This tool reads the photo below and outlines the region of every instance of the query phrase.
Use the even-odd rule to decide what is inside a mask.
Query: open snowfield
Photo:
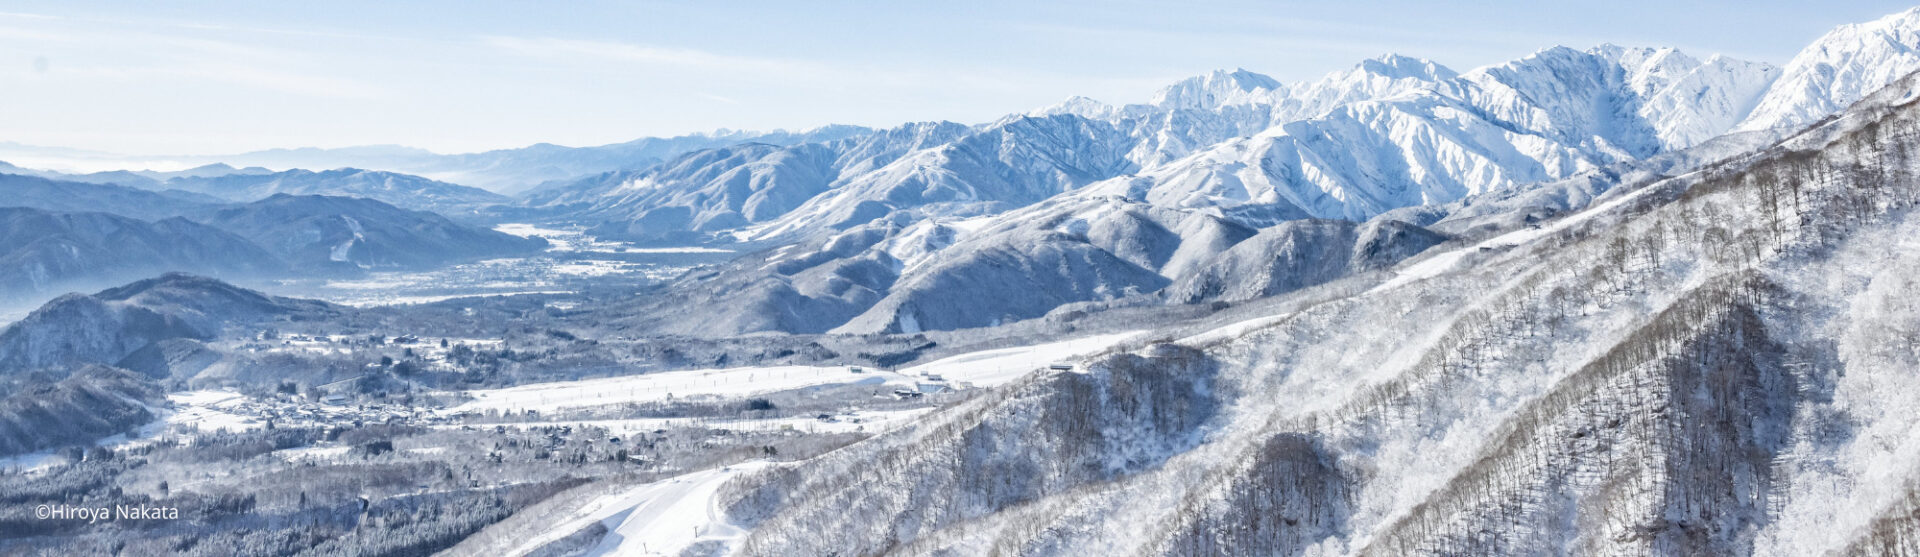
[[[1144,336],[1144,331],[1130,331],[1119,333],[1092,336],[1037,345],[980,351],[949,357],[903,369],[901,373],[913,376],[937,375],[945,380],[977,386],[992,386],[1006,383],[1055,363],[1072,363],[1081,358],[1102,352],[1114,346]]]
[[[912,421],[933,410],[932,408],[915,408],[904,410],[859,410],[831,414],[830,421],[811,416],[788,417],[765,419],[657,418],[612,419],[598,420],[566,420],[515,422],[497,424],[509,428],[524,428],[569,426],[578,428],[591,427],[606,429],[610,434],[622,436],[683,427],[699,427],[743,431],[767,431],[790,430],[808,433],[838,433],[855,432],[878,433]],[[463,427],[468,424],[438,426],[449,429]]]
[[[544,411],[636,402],[655,402],[688,397],[741,397],[764,393],[830,385],[841,386],[868,385],[878,388],[912,388],[933,376],[956,385],[982,387],[1003,384],[1057,362],[1066,362],[1102,351],[1127,340],[1141,336],[1140,332],[1124,332],[1022,347],[989,350],[958,355],[893,372],[845,366],[775,366],[662,372],[620,377],[546,383],[466,392],[475,399],[456,407],[452,411]]]
[[[162,420],[169,426],[191,426],[207,431],[227,430],[232,431],[241,431],[262,427],[260,423],[233,411],[233,407],[246,401],[245,397],[235,391],[189,391],[168,394],[168,399],[179,408]]]
[[[615,241],[601,240],[588,235],[582,230],[547,227],[525,223],[507,223],[494,227],[495,231],[522,237],[539,237],[547,240],[551,246],[547,251],[554,252],[644,253],[732,253],[732,250],[695,246],[655,247],[636,247]]]
[[[738,397],[762,393],[828,385],[861,385],[911,387],[915,381],[906,375],[870,370],[855,374],[846,366],[778,366],[664,372],[630,376],[535,384],[499,389],[468,391],[473,400],[456,407],[452,411],[547,411],[633,402],[655,402],[697,396]]]

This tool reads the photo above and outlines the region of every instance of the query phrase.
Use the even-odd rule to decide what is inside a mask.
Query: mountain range
[[[1298,277],[1278,277],[1250,262],[1294,259],[1306,255],[1289,239],[1312,228],[1291,222],[1317,218],[1361,222],[1376,228],[1397,220],[1408,243],[1364,248],[1404,256],[1474,229],[1424,230],[1425,226],[1457,226],[1484,212],[1473,204],[1532,205],[1533,219],[1550,217],[1619,185],[1679,172],[1766,143],[1824,113],[1803,107],[1845,105],[1920,65],[1908,52],[1920,19],[1911,11],[1834,31],[1803,50],[1785,69],[1718,56],[1697,59],[1672,49],[1551,47],[1519,60],[1458,73],[1430,61],[1388,55],[1308,83],[1286,84],[1245,70],[1215,72],[1168,86],[1150,104],[1109,107],[1081,99],[973,128],[920,123],[881,134],[889,148],[874,149],[876,138],[755,150],[755,158],[707,150],[635,175],[586,181],[535,202],[579,207],[583,220],[614,219],[602,228],[650,235],[701,233],[793,245],[670,285],[665,300],[640,302],[651,311],[673,312],[663,304],[704,304],[739,316],[685,325],[716,334],[774,331],[898,332],[975,327],[1038,316],[1075,303],[1157,299],[1188,303],[1248,292],[1270,295],[1371,267],[1345,264],[1352,256],[1319,252],[1310,264],[1277,266]],[[791,184],[793,192],[822,192],[802,203],[761,204],[742,214],[720,192],[778,191]],[[951,130],[952,139],[931,145],[926,130]],[[1352,245],[1346,232],[1314,241]],[[1235,248],[1260,233],[1261,242]]]
[[[1920,548],[1919,505],[1910,440],[1913,350],[1886,345],[1913,325],[1913,228],[1915,131],[1920,125],[1920,76],[1909,75],[1813,127],[1675,175],[1619,186],[1582,209],[1495,235],[1435,248],[1381,275],[1351,275],[1316,290],[1268,298],[1250,319],[1156,329],[1069,372],[1043,373],[862,443],[790,466],[771,466],[725,486],[717,504],[743,536],[726,546],[732,555],[844,554],[1443,555],[1625,554],[1636,555],[1897,555]]]
[[[0,175],[0,262],[0,293],[11,299],[33,299],[76,289],[98,288],[168,271],[186,271],[228,279],[353,275],[374,268],[421,269],[466,260],[535,253],[548,246],[544,240],[514,236],[458,222],[432,212],[407,210],[367,198],[279,194],[243,204],[177,190],[155,192],[117,185],[59,181],[30,176]]]
[[[1652,159],[1674,161],[1662,170],[1683,172],[1734,146],[1763,143],[1851,102],[1920,65],[1912,50],[1920,12],[1910,11],[1831,31],[1780,68],[1716,55],[1700,59],[1669,48],[1549,48],[1510,62],[1459,72],[1432,61],[1394,54],[1313,80],[1289,84],[1247,70],[1219,71],[1173,83],[1142,104],[1111,106],[1080,97],[980,125],[925,121],[886,129],[831,127],[800,134],[720,134],[644,140],[587,150],[540,146],[455,159],[384,148],[280,151],[273,156],[406,161],[418,168],[493,168],[511,176],[526,161],[612,165],[605,172],[535,187],[509,207],[497,194],[409,175],[355,169],[271,172],[218,165],[172,175],[140,174],[141,187],[161,190],[155,206],[259,200],[278,193],[347,195],[476,220],[512,215],[587,225],[600,236],[667,244],[744,241],[787,248],[671,284],[667,300],[726,299],[739,318],[702,322],[698,329],[723,335],[759,331],[893,332],[974,327],[1031,317],[1071,304],[1153,298],[1193,302],[1248,293],[1270,294],[1393,263],[1347,264],[1354,254],[1316,253],[1311,277],[1278,277],[1250,262],[1308,255],[1258,251],[1297,249],[1286,239],[1324,228],[1288,223],[1310,219],[1362,222],[1369,231],[1402,221],[1405,245],[1348,245],[1403,257],[1459,233],[1436,228],[1438,208],[1516,198],[1535,184],[1561,184],[1559,191],[1584,198],[1600,195]],[[952,302],[1003,296],[1002,283],[1030,295],[999,309]],[[337,248],[355,233],[345,220],[318,241]],[[1535,216],[1571,209],[1563,196]],[[1317,238],[1345,244],[1357,231]]]

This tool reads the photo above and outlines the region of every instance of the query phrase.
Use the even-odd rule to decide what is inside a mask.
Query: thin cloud
[[[64,19],[59,16],[41,14],[14,12],[10,12],[0,11],[0,17],[10,18],[44,20],[55,20]]]
[[[829,71],[833,69],[810,61],[720,54],[701,50],[604,41],[548,38],[530,38],[499,36],[482,37],[482,43],[513,53],[566,60],[587,61],[619,61],[643,64],[758,73],[800,73]]]
[[[137,31],[112,32],[76,29],[27,28],[0,25],[0,43],[38,50],[54,44],[79,53],[61,56],[62,65],[54,71],[35,70],[64,79],[88,78],[137,83],[202,82],[320,98],[353,99],[376,99],[387,94],[381,86],[354,78],[292,70],[288,61],[296,59],[299,53],[256,45],[180,34]]]

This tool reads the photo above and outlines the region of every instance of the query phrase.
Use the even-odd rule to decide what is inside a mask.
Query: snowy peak
[[[1638,76],[1630,75],[1629,83],[1641,97],[1640,115],[1655,128],[1655,132],[1671,150],[1690,147],[1728,132],[1754,111],[1762,96],[1781,74],[1780,68],[1764,63],[1746,61],[1715,55],[1682,73],[1643,67],[1644,72]]]
[[[1216,109],[1221,106],[1246,102],[1270,97],[1272,92],[1280,90],[1284,85],[1271,77],[1241,69],[1231,71],[1217,70],[1205,75],[1186,79],[1173,84],[1155,94],[1150,103],[1164,109]]]
[[[1640,48],[1626,47],[1610,44],[1604,44],[1587,51],[1591,54],[1610,60],[1623,69],[1625,81],[1633,92],[1644,96],[1652,94],[1696,69],[1701,65],[1699,61],[1673,48]]]
[[[1462,77],[1465,87],[1450,88],[1451,93],[1486,109],[1488,114],[1501,121],[1597,152],[1638,157],[1688,147],[1722,134],[1751,112],[1761,94],[1780,74],[1772,65],[1714,56],[1703,62],[1673,48],[1639,48],[1605,44],[1583,51],[1562,46],[1545,49],[1520,60],[1478,69]]]
[[[1164,110],[1185,109],[1220,110],[1224,107],[1239,105],[1272,105],[1280,111],[1273,116],[1280,122],[1313,116],[1344,103],[1390,96],[1414,88],[1458,77],[1455,71],[1429,60],[1395,54],[1389,54],[1360,62],[1350,69],[1329,74],[1313,81],[1290,84],[1284,84],[1268,76],[1241,69],[1231,71],[1221,70],[1176,82],[1157,93],[1149,104]]]
[[[1457,77],[1457,72],[1430,60],[1396,54],[1387,54],[1376,58],[1365,60],[1355,67],[1360,71],[1395,79],[1416,79],[1426,81],[1441,81]]]
[[[1840,110],[1869,93],[1920,67],[1920,8],[1914,8],[1865,23],[1844,25],[1829,32],[1798,53],[1786,66],[1779,79],[1760,101],[1754,111],[1736,129],[1740,131],[1801,126]]]
[[[1672,48],[1625,47],[1611,44],[1605,44],[1586,51],[1619,66],[1625,92],[1638,100],[1637,114],[1650,125],[1666,150],[1686,148],[1725,133],[1753,111],[1761,96],[1779,76],[1779,69],[1769,64],[1735,59],[1715,54],[1702,61]]]
[[[1099,120],[1108,119],[1117,114],[1116,109],[1112,106],[1091,98],[1076,95],[1068,98],[1058,103],[1029,111],[1026,116],[1043,118],[1058,115],[1070,115]]]

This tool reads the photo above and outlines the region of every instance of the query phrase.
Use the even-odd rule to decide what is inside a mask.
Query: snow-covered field
[[[207,431],[227,430],[236,432],[259,428],[263,424],[236,411],[236,406],[246,402],[246,398],[239,393],[228,391],[188,391],[168,394],[168,399],[179,408],[163,419],[167,426],[188,426]]]
[[[694,246],[660,247],[635,247],[622,242],[602,240],[587,235],[583,230],[548,227],[525,223],[507,223],[495,227],[495,231],[522,237],[537,237],[545,239],[550,243],[549,252],[621,253],[732,253],[731,250],[717,248]]]
[[[1145,331],[1129,331],[1120,333],[1092,336],[1036,345],[980,351],[950,357],[906,368],[901,373],[914,376],[936,375],[946,380],[978,386],[989,386],[1007,383],[1034,371],[1056,363],[1072,363],[1084,357],[1101,352],[1121,343],[1141,337]]]
[[[1141,332],[1126,332],[1027,346],[982,351],[954,356],[893,372],[849,366],[775,366],[662,372],[620,377],[546,383],[466,392],[475,399],[452,409],[456,411],[544,411],[636,402],[656,402],[689,397],[736,397],[821,386],[870,386],[881,389],[912,388],[923,382],[944,381],[957,386],[986,387],[1005,383],[1058,362],[1066,362],[1105,350],[1121,342],[1138,337]]]
[[[634,402],[655,402],[678,398],[705,396],[732,397],[826,385],[859,385],[908,387],[914,384],[913,378],[900,374],[871,370],[856,373],[846,366],[780,366],[663,372],[630,376],[536,384],[499,389],[468,391],[473,400],[452,409],[456,411],[544,411]]]
[[[807,433],[882,432],[912,421],[929,412],[933,408],[915,408],[903,410],[856,410],[831,414],[828,420],[807,416],[760,419],[676,418],[645,418],[590,420],[565,420],[499,423],[507,428],[550,427],[562,426],[603,428],[613,435],[627,435],[683,427],[700,427],[741,431],[764,431],[789,430]],[[459,424],[450,424],[439,427],[452,429],[466,426]]]

